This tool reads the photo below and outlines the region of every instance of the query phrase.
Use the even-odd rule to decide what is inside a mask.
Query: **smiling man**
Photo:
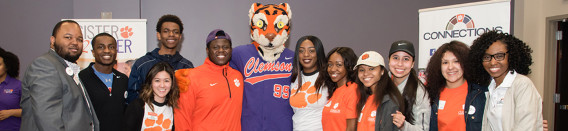
[[[159,43],[159,47],[148,53],[144,56],[138,59],[131,68],[127,92],[127,103],[137,98],[140,90],[145,79],[145,77],[148,72],[153,65],[162,61],[168,62],[175,70],[187,68],[193,68],[193,64],[188,60],[179,54],[177,50],[180,45],[183,32],[183,25],[181,20],[177,16],[168,14],[161,17],[158,22],[156,28],[157,33],[156,33]]]
[[[50,131],[69,130],[98,131],[98,120],[92,107],[91,102],[78,77],[79,67],[76,62],[82,53],[83,41],[83,36],[78,23],[71,20],[66,20],[58,22],[53,30],[50,40],[50,50],[45,54],[35,59],[28,67],[22,81],[22,96],[20,104],[22,108],[22,122],[21,130],[25,131],[46,130]]]
[[[212,130],[237,131],[241,131],[241,117],[243,93],[243,79],[240,72],[230,67],[228,63],[231,58],[232,49],[230,36],[222,30],[216,29],[209,34],[206,40],[206,51],[208,56],[205,61],[204,64],[193,69],[184,69],[176,71],[176,77],[180,90],[179,108],[175,109],[174,114],[176,130]]]
[[[100,33],[93,38],[92,43],[92,54],[95,59],[96,60],[78,74],[87,91],[100,123],[100,129],[103,131],[119,131],[122,127],[121,123],[122,123],[124,112],[126,105],[124,94],[128,84],[128,79],[126,75],[121,73],[113,68],[117,55],[117,43],[115,38],[111,35],[107,33]]]

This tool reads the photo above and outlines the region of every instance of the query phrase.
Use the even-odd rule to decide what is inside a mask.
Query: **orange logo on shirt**
[[[298,93],[297,90],[298,89],[292,89],[292,93],[297,93],[290,97],[290,102],[291,106],[298,108],[303,108],[307,106],[308,104],[312,104],[318,101],[322,96],[321,94],[317,94],[316,92],[316,88],[314,86],[310,86],[311,84],[312,83],[308,81],[303,84]]]
[[[144,126],[148,128],[145,129],[145,131],[162,131],[162,130],[170,128],[170,126],[172,123],[173,122],[169,119],[162,119],[164,118],[163,114],[161,114],[157,116],[157,120],[154,120],[150,118],[148,118],[145,120],[144,121]],[[150,116],[154,115],[155,117],[155,113],[153,114],[149,113]]]

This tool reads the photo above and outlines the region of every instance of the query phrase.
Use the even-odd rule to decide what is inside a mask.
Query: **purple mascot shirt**
[[[289,104],[290,89],[292,64],[294,52],[286,48],[277,60],[273,62],[264,61],[252,44],[239,46],[233,49],[232,56],[230,63],[231,67],[239,71],[243,74],[244,83],[242,116],[241,119],[243,131],[292,131],[292,119],[293,111]]]
[[[4,81],[0,83],[0,110],[15,109],[20,109],[21,87],[21,81],[18,80],[7,75],[5,80]],[[4,120],[0,121],[0,130],[18,130],[20,129],[21,119],[20,117],[15,117],[11,116]]]

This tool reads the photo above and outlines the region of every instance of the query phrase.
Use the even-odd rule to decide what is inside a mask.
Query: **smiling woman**
[[[336,130],[354,131],[356,127],[356,120],[357,116],[356,111],[356,105],[358,100],[357,91],[357,84],[354,83],[355,79],[355,72],[353,69],[356,63],[357,57],[352,49],[348,47],[335,47],[327,55],[327,65],[320,76],[324,77],[320,81],[316,81],[315,85],[317,86],[324,85],[328,87],[330,92],[329,96],[329,102],[324,107],[322,113],[322,125],[324,131],[338,131]]]
[[[414,71],[415,55],[413,43],[403,40],[392,42],[389,54],[389,67],[392,80],[396,84],[404,99],[406,109],[406,112],[393,114],[393,122],[400,129],[404,131],[424,131],[429,130],[430,116],[431,109],[430,106],[430,101],[429,97],[425,91],[424,84],[418,79],[415,69]]]
[[[426,88],[432,101],[430,123],[430,130],[455,130],[476,131],[481,130],[481,124],[484,110],[480,110],[485,107],[485,103],[486,97],[484,92],[486,92],[487,88],[478,85],[473,82],[467,82],[470,78],[468,73],[469,64],[467,66],[469,49],[464,43],[457,41],[451,41],[440,46],[431,58],[426,69],[427,80],[427,84]]]
[[[391,114],[395,114],[398,111],[405,112],[405,106],[401,94],[392,80],[388,76],[388,72],[385,66],[384,58],[378,53],[374,51],[367,51],[360,56],[355,67],[357,78],[356,82],[358,86],[358,92],[359,100],[357,104],[357,112],[360,113],[357,123],[357,130],[361,130],[365,131],[370,130],[378,130],[395,131],[400,129],[393,123],[399,123],[403,121],[394,121]]]
[[[486,115],[483,118],[483,130],[543,130],[542,119],[542,99],[531,80],[527,76],[532,70],[528,67],[533,64],[531,55],[532,49],[525,43],[512,35],[504,33],[500,33],[495,31],[491,31],[482,35],[474,41],[471,47],[470,58],[471,71],[476,74],[474,81],[484,85],[488,85],[489,92],[489,96],[485,110]]]
[[[297,41],[293,63],[291,85],[290,105],[294,111],[294,115],[292,117],[294,130],[323,130],[322,123],[322,111],[327,102],[331,90],[326,86],[315,84],[319,81],[322,81],[323,77],[319,72],[322,72],[325,66],[325,56],[323,44],[320,39],[314,36],[303,36]]]
[[[174,78],[174,69],[166,62],[159,62],[151,68],[146,77],[139,100],[138,99],[129,104],[125,112],[125,124],[124,129],[129,131],[149,129],[157,130],[171,130],[173,127],[173,117],[174,119],[173,108],[179,107],[177,106],[179,95],[179,90]]]

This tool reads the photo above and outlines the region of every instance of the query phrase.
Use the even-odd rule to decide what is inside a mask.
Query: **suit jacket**
[[[22,96],[20,104],[22,108],[22,122],[21,131],[28,131],[44,130],[51,131],[64,131],[62,130],[76,131],[99,130],[98,120],[90,102],[88,95],[83,88],[75,83],[72,77],[65,72],[68,66],[63,59],[54,51],[50,49],[47,53],[35,59],[28,67],[22,81]]]
[[[122,128],[122,122],[126,105],[125,92],[128,85],[128,77],[125,75],[114,69],[111,71],[115,74],[113,76],[112,89],[110,93],[107,87],[99,77],[95,74],[95,70],[93,68],[94,63],[92,63],[80,72],[79,76],[92,102],[93,107],[96,113],[98,119],[100,123],[100,131],[120,131]]]

